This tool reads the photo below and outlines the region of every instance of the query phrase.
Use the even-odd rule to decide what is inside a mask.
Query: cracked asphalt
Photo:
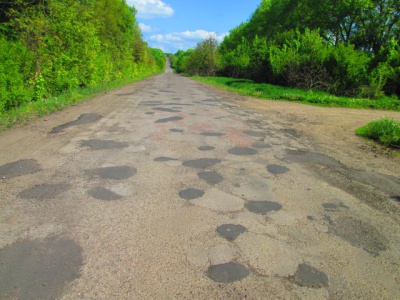
[[[400,176],[390,176],[367,170],[356,170],[317,150],[295,130],[276,123],[263,113],[245,108],[229,100],[229,95],[175,74],[168,66],[165,73],[115,90],[73,107],[38,120],[24,128],[11,129],[0,136],[0,299],[355,299],[400,299],[400,226],[397,217],[370,206],[363,198],[372,196],[394,198],[400,195]]]

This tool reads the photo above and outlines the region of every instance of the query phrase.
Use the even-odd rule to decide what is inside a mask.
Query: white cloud
[[[160,0],[129,0],[126,2],[130,5],[133,5],[137,10],[138,11],[137,16],[139,18],[145,19],[149,19],[159,17],[170,17],[174,14],[174,10],[167,4]]]
[[[193,31],[176,32],[165,34],[158,34],[150,36],[150,42],[153,47],[164,49],[169,52],[174,53],[178,50],[186,50],[190,48],[195,48],[197,43],[204,39],[211,37],[215,38],[220,43],[228,33],[221,34],[219,35],[214,32],[210,32],[203,30],[197,30]]]
[[[155,30],[149,25],[142,23],[140,23],[138,24],[142,32],[154,32]]]

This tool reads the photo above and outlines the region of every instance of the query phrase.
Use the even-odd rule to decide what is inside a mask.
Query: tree
[[[192,75],[209,76],[214,76],[217,70],[216,59],[216,52],[218,44],[217,39],[210,37],[198,43],[195,49],[188,57],[185,63],[185,70],[188,74]]]

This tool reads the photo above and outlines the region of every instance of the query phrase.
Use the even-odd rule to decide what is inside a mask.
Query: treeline
[[[125,0],[13,0],[0,2],[0,114],[30,102],[40,100],[82,87],[89,87],[98,84],[120,79],[130,78],[140,73],[161,71],[165,66],[165,58],[162,50],[149,48],[142,38],[141,32],[135,16],[136,12],[135,8],[127,5]]]
[[[400,95],[400,0],[319,0],[263,0],[249,20],[232,29],[219,46],[215,47],[215,41],[211,38],[198,44],[195,50],[178,51],[172,61],[177,71],[200,75],[215,75],[249,79],[259,82],[276,84],[307,89],[320,89],[338,95],[378,98],[384,95]]]

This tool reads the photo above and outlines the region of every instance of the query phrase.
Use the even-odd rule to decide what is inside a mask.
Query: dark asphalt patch
[[[92,176],[98,176],[102,178],[118,180],[126,179],[132,177],[137,171],[137,169],[129,166],[116,166],[114,167],[105,167],[101,168],[91,169],[85,171],[87,175]]]
[[[223,177],[219,174],[215,172],[209,171],[207,172],[202,172],[198,173],[198,177],[203,180],[207,182],[209,184],[214,185],[220,183],[222,180],[223,182]]]
[[[115,149],[119,149],[128,147],[128,143],[126,142],[118,142],[111,140],[107,140],[94,139],[90,140],[83,140],[81,143],[82,146],[85,146],[91,148],[91,150],[100,150]]]
[[[161,105],[162,103],[162,101],[147,101],[145,102],[140,104],[140,106],[152,106]]]
[[[32,174],[37,172],[41,170],[39,165],[36,160],[32,159],[27,159],[23,160],[19,160],[2,166],[0,166],[0,177],[11,178],[12,178],[28,174]]]
[[[59,299],[62,295],[65,287],[74,280],[80,276],[80,268],[83,262],[82,255],[82,250],[80,246],[72,240],[64,239],[49,238],[42,240],[23,240],[15,243],[0,250],[0,299]]]
[[[27,199],[34,199],[41,200],[54,199],[60,194],[70,189],[72,185],[64,184],[41,184],[25,190],[19,193],[19,197]]]
[[[340,204],[332,203],[325,203],[321,205],[324,207],[325,211],[332,212],[336,212],[341,210],[342,208],[349,209],[349,207],[341,203]]]
[[[184,103],[170,102],[172,103],[166,103],[162,105],[164,106],[193,106],[193,104],[188,103]]]
[[[109,201],[118,200],[122,198],[122,196],[111,191],[103,187],[95,187],[88,191],[88,194],[93,197],[100,200],[104,200]]]
[[[287,167],[279,165],[273,164],[267,166],[267,170],[271,173],[277,175],[283,174],[288,172],[290,170]]]
[[[298,268],[293,277],[290,277],[290,280],[296,284],[302,287],[314,288],[315,289],[321,288],[328,287],[328,276],[324,273],[319,271],[315,268],[307,264],[299,264]]]
[[[245,156],[254,155],[258,153],[256,149],[243,147],[235,147],[228,150],[228,153],[235,155]]]
[[[178,160],[173,158],[167,157],[158,157],[153,160],[157,162],[162,162],[171,161]]]
[[[341,163],[334,159],[326,155],[318,153],[305,152],[300,150],[301,151],[288,151],[289,154],[285,156],[283,160],[286,161],[298,163],[311,164],[316,164],[332,168],[340,168],[344,166]]]
[[[324,217],[329,223],[328,232],[342,238],[347,241],[352,245],[358,248],[362,248],[362,249],[370,254],[375,257],[379,256],[381,251],[386,251],[388,247],[389,242],[386,237],[370,224],[364,221],[353,218],[355,217],[342,216],[334,220],[333,220],[328,216]]]
[[[293,137],[298,138],[300,137],[300,134],[294,129],[282,129],[281,131],[288,135]]]
[[[202,102],[211,103],[220,102],[218,100],[214,99],[203,99],[205,100],[199,100]]]
[[[170,132],[178,133],[182,133],[185,131],[181,129],[177,129],[173,128],[169,130],[171,131]]]
[[[75,126],[92,123],[96,122],[102,118],[100,115],[91,113],[86,113],[88,114],[83,114],[79,116],[77,120],[69,122],[59,126],[53,128],[50,132],[50,134],[54,134],[62,132],[65,129],[70,127]]]
[[[248,272],[247,268],[240,264],[232,262],[227,263],[218,265],[213,265],[208,268],[207,275],[209,278],[217,282],[226,283],[228,283],[241,280],[249,275],[249,270]]]
[[[275,212],[280,210],[281,208],[282,210],[282,205],[276,202],[268,201],[253,201],[245,204],[246,208],[251,212],[258,214],[265,215],[270,212],[275,211]]]
[[[260,143],[254,143],[253,142],[252,147],[258,149],[262,149],[271,148],[272,146],[268,144]]]
[[[221,162],[221,160],[220,159],[206,158],[202,158],[200,159],[185,161],[183,164],[184,166],[194,168],[204,169],[212,166],[216,164]]]
[[[239,235],[247,231],[247,228],[241,225],[231,224],[224,224],[218,227],[217,227],[216,231],[223,237],[230,241],[234,241]]]
[[[202,132],[201,135],[211,137],[220,137],[225,135],[224,133],[212,132]]]
[[[190,189],[183,190],[179,192],[180,199],[181,198],[187,200],[191,200],[202,197],[204,195],[204,191],[198,189],[192,188],[188,188]]]
[[[156,120],[155,123],[165,123],[174,121],[178,121],[183,119],[183,117],[175,116],[177,117],[172,117],[161,119]]]
[[[169,108],[157,107],[153,108],[153,110],[156,110],[166,112],[182,112],[179,110]]]
[[[197,148],[201,151],[210,151],[215,149],[215,147],[209,146],[201,146]]]
[[[400,194],[400,179],[393,176],[377,173],[368,172],[364,171],[357,170],[353,170],[348,173],[348,178],[358,181],[376,188],[384,192],[389,195],[395,195]]]
[[[267,135],[263,132],[254,131],[250,130],[246,130],[248,131],[244,131],[244,133],[250,136],[255,137],[264,137]]]

